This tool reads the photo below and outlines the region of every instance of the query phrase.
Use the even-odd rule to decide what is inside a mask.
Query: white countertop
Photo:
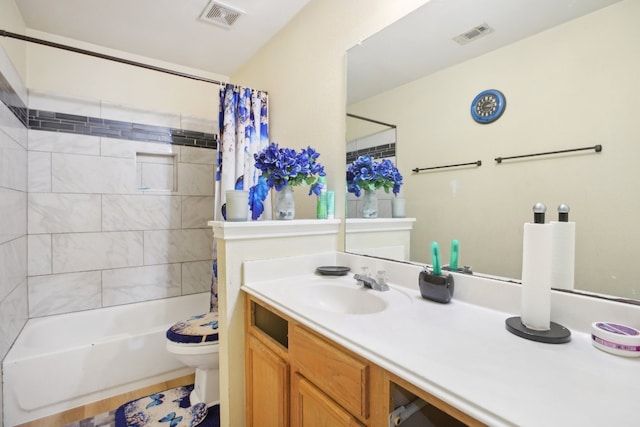
[[[505,329],[505,319],[517,315],[457,300],[455,293],[451,304],[441,304],[422,299],[418,289],[391,284],[390,292],[364,291],[373,293],[390,302],[386,309],[378,313],[359,315],[341,314],[315,308],[300,299],[302,287],[323,283],[351,287],[358,287],[351,274],[343,277],[319,276],[310,269],[308,273],[274,279],[269,273],[262,281],[257,273],[249,274],[242,288],[246,292],[257,297],[294,319],[490,426],[640,426],[640,412],[637,407],[640,390],[640,360],[611,355],[593,347],[588,333],[572,331],[572,340],[566,344],[543,344],[516,337]]]

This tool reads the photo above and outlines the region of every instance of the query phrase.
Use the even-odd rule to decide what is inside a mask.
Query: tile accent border
[[[217,142],[218,138],[216,134],[159,126],[142,124],[77,115],[33,109],[28,109],[4,75],[0,70],[0,99],[27,129],[88,135],[137,141],[162,143],[203,148],[217,149]]]
[[[69,114],[41,110],[29,109],[28,129],[79,134],[147,142],[154,142],[217,149],[217,135],[209,133],[172,128],[168,127],[142,124]]]
[[[368,154],[374,159],[394,157],[396,154],[396,142],[391,144],[385,144],[373,147],[364,148],[364,149],[347,152],[346,159],[346,163],[349,164],[356,160],[360,156]]]
[[[1,71],[0,72],[0,99],[25,127],[28,127],[27,110],[26,106]]]

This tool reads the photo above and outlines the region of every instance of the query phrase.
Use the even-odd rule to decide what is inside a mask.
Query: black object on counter
[[[452,274],[441,275],[437,275],[427,270],[422,270],[419,275],[419,286],[422,297],[440,303],[448,303],[450,302],[454,292],[454,280]]]
[[[335,276],[342,276],[347,275],[351,268],[344,266],[322,266],[316,268],[316,272],[322,275]]]

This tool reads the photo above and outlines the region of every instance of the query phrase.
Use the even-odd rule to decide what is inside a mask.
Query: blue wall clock
[[[471,104],[471,115],[476,122],[483,124],[487,124],[496,121],[504,112],[506,105],[506,100],[504,96],[500,91],[491,89],[480,92],[474,99]]]

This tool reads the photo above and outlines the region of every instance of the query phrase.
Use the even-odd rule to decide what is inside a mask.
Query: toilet
[[[169,328],[166,333],[166,349],[185,365],[195,368],[195,377],[194,388],[190,395],[190,401],[191,405],[202,402],[209,407],[219,403],[219,356],[218,333],[218,312],[210,312],[205,314],[193,316],[186,320],[178,322]]]

